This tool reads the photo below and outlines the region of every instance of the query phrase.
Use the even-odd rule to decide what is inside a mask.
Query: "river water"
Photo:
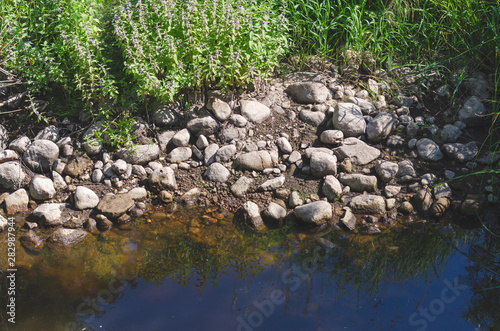
[[[258,233],[251,232],[239,225],[233,216],[215,211],[186,210],[173,212],[154,212],[123,228],[88,236],[84,241],[71,248],[44,247],[41,253],[29,254],[18,244],[16,255],[16,324],[8,323],[6,312],[2,308],[1,327],[7,330],[302,330],[498,330],[500,316],[497,312],[500,295],[494,270],[488,262],[499,259],[483,248],[494,242],[483,229],[461,229],[453,225],[403,221],[377,235],[363,235],[336,229],[327,229],[314,233],[289,225],[281,229]],[[6,307],[6,271],[2,277],[2,307]],[[6,252],[6,240],[2,237],[1,249]],[[18,235],[25,231],[18,226]]]

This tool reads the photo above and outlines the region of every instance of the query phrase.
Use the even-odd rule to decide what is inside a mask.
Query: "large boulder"
[[[146,144],[144,145],[136,145],[130,148],[124,148],[120,149],[117,153],[117,157],[124,160],[126,162],[132,164],[142,165],[146,164],[151,161],[158,159],[160,151],[159,145],[155,144]]]
[[[8,162],[0,164],[0,187],[8,191],[15,190],[19,188],[23,187],[29,183],[29,177],[24,170],[22,166],[19,162],[15,161],[10,161],[12,162]]]
[[[240,100],[241,108],[241,114],[250,121],[257,124],[261,123],[265,120],[270,116],[271,112],[269,108],[263,104],[257,101],[247,100]]]
[[[375,142],[379,142],[387,138],[391,133],[396,124],[396,120],[394,115],[383,112],[375,116],[367,125],[366,130],[367,138],[371,141]]]
[[[459,120],[469,126],[473,126],[480,125],[485,122],[485,117],[488,113],[487,109],[481,101],[477,96],[472,96],[467,100],[463,106],[459,111]]]
[[[351,103],[340,103],[335,106],[335,110],[333,114],[332,121],[333,127],[338,130],[342,131],[345,137],[356,137],[361,135],[366,132],[366,123],[361,110],[359,107]]]
[[[316,152],[311,154],[310,165],[311,173],[316,177],[321,178],[328,175],[337,175],[337,166],[336,164],[337,160],[336,156],[320,152]]]
[[[219,124],[217,122],[213,117],[209,116],[197,118],[190,120],[187,124],[187,129],[195,135],[200,135],[210,136],[211,134],[215,133],[218,128]]]
[[[386,212],[386,205],[385,200],[383,197],[375,195],[361,195],[355,197],[350,201],[349,206],[353,211],[357,213],[370,214],[378,214]]]
[[[294,209],[294,214],[299,222],[308,225],[312,225],[317,226],[322,225],[328,222],[332,218],[333,214],[331,204],[325,201],[317,201],[305,205],[299,206]]]
[[[324,103],[330,95],[330,91],[324,84],[316,82],[297,82],[289,85],[285,91],[288,93],[295,102],[304,104],[319,103]]]
[[[53,183],[51,179],[43,176],[36,176],[30,181],[29,192],[31,197],[36,200],[44,200],[51,199],[56,193]]]
[[[49,237],[48,241],[54,244],[65,246],[68,246],[76,244],[80,242],[84,239],[87,234],[86,230],[80,229],[75,229],[59,228],[52,233]]]
[[[207,168],[204,174],[204,176],[207,180],[217,182],[223,183],[227,181],[229,179],[230,173],[228,169],[221,164],[216,162],[214,162]]]
[[[75,208],[79,210],[89,209],[93,208],[97,206],[99,202],[99,198],[95,192],[88,188],[83,186],[78,186],[75,191],[74,196]]]
[[[473,141],[466,144],[456,143],[451,143],[443,145],[444,153],[450,158],[460,162],[465,162],[473,160],[479,152],[479,149],[476,142]]]
[[[337,178],[332,175],[329,175],[325,177],[322,187],[322,190],[323,194],[327,197],[329,201],[334,201],[338,199],[342,196],[342,192],[343,193],[341,184],[338,180]]]
[[[149,176],[148,181],[150,188],[159,192],[166,189],[170,189],[172,190],[177,188],[176,180],[174,170],[169,167],[162,167],[164,168],[154,170]]]
[[[335,154],[340,161],[346,158],[349,158],[353,164],[360,165],[364,165],[369,163],[377,159],[381,154],[380,150],[374,147],[370,146],[364,142],[354,137],[344,139],[343,145],[342,145],[333,149],[334,156]]]
[[[435,142],[428,138],[423,138],[419,140],[418,140],[416,145],[418,154],[422,159],[430,161],[438,161],[442,159],[443,158],[443,154],[441,151],[439,147]]]
[[[234,162],[235,166],[240,169],[247,170],[252,170],[261,171],[267,168],[271,168],[273,165],[272,159],[270,153],[267,151],[255,151],[253,152],[246,153],[237,157]]]
[[[14,214],[27,211],[28,209],[29,198],[28,194],[25,189],[21,188],[8,196],[4,200],[6,212],[11,215]]]
[[[49,140],[36,140],[30,145],[26,151],[23,156],[24,163],[31,169],[34,171],[40,171],[46,173],[50,172],[51,168],[53,164],[57,159],[59,155],[59,149],[57,145],[53,142]]]
[[[357,192],[361,192],[365,191],[372,192],[376,191],[377,187],[377,176],[371,176],[359,174],[340,174],[339,181],[344,185],[349,186],[351,190]]]
[[[105,195],[101,200],[97,206],[98,212],[102,214],[111,219],[116,219],[127,212],[131,208],[135,205],[134,200],[127,194],[117,194],[115,195]]]
[[[44,225],[49,226],[57,226],[63,224],[65,220],[62,219],[62,213],[66,206],[64,203],[45,203],[40,205],[32,212],[32,216],[41,220]]]

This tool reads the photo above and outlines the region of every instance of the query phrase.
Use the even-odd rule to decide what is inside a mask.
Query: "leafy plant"
[[[125,0],[118,8],[114,21],[116,35],[124,52],[126,70],[133,74],[137,81],[140,94],[153,96],[163,101],[171,101],[178,92],[188,89],[213,86],[228,87],[244,86],[255,77],[263,78],[269,75],[287,49],[286,24],[284,17],[274,10],[277,1],[258,2],[251,0],[240,0],[236,1],[218,0],[208,1],[194,0],[186,1],[160,0],[144,1],[139,0],[134,4]]]

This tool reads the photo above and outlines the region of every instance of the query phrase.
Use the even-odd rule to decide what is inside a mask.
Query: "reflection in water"
[[[18,322],[14,328],[2,317],[2,325],[17,330],[162,330],[264,330],[290,329],[294,330],[366,329],[418,330],[424,327],[446,325],[472,329],[472,325],[460,319],[461,311],[455,307],[446,310],[453,320],[452,324],[436,319],[440,308],[436,300],[445,287],[464,271],[465,260],[454,248],[466,251],[477,234],[473,231],[436,231],[422,223],[400,225],[376,236],[352,235],[349,239],[342,230],[312,234],[302,233],[289,224],[282,229],[256,234],[238,226],[232,216],[214,211],[157,212],[135,221],[135,226],[122,230],[117,229],[89,237],[71,249],[44,248],[40,255],[28,255],[19,245],[17,256],[18,276]],[[478,311],[484,311],[483,305],[498,303],[498,296],[483,299],[476,295]],[[476,324],[485,319],[471,308],[466,316]],[[420,312],[427,307],[434,313],[432,321]]]

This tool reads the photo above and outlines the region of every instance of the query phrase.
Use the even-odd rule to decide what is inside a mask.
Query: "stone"
[[[188,161],[192,156],[192,149],[189,147],[177,147],[170,152],[168,156],[170,162],[174,163],[178,163]]]
[[[259,190],[262,191],[271,191],[276,189],[282,186],[285,182],[285,178],[284,176],[280,176],[266,181],[259,186]]]
[[[231,161],[237,150],[235,145],[226,145],[228,146],[224,146],[217,150],[217,151],[215,155],[215,161],[221,163],[227,162]]]
[[[127,164],[124,160],[120,159],[117,159],[111,166],[111,168],[114,173],[118,175],[122,175],[126,173],[127,171]]]
[[[215,117],[215,118],[221,122],[223,122],[227,120],[230,116],[232,112],[230,105],[225,102],[217,98],[211,98],[207,104],[207,109],[211,111]]]
[[[401,187],[399,186],[386,185],[384,189],[384,193],[387,198],[392,198],[401,192]]]
[[[143,187],[136,187],[132,189],[127,193],[134,201],[142,201],[146,199],[148,195],[148,194],[147,190]]]
[[[366,123],[361,110],[359,107],[351,103],[340,103],[335,106],[335,110],[333,114],[332,120],[332,124],[335,129],[342,131],[345,137],[356,137],[361,135],[366,132]]]
[[[64,203],[46,203],[39,205],[32,213],[32,217],[40,219],[45,226],[55,226],[63,224],[64,220],[62,220],[62,213],[66,206]]]
[[[287,212],[285,208],[274,202],[270,202],[268,206],[263,212],[264,219],[274,225],[281,225],[281,223],[286,216]]]
[[[435,199],[437,199],[445,197],[450,198],[452,197],[452,193],[451,189],[447,183],[443,183],[433,188],[433,192]]]
[[[88,166],[89,167],[92,162],[90,158],[86,155],[85,154],[81,156],[75,156],[71,158],[70,159],[66,165],[63,172],[65,174],[73,177],[77,177],[85,172]]]
[[[160,149],[162,152],[166,152],[168,144],[169,144],[173,137],[176,133],[175,131],[165,131],[158,135],[157,138]]]
[[[325,113],[321,112],[315,112],[304,109],[302,110],[301,110],[299,114],[299,118],[304,122],[315,127],[316,127],[320,126],[323,122],[326,116]]]
[[[316,82],[300,82],[291,84],[286,88],[285,92],[289,94],[293,100],[297,103],[308,104],[319,104],[323,103],[327,100],[330,95],[330,91],[324,84]]]
[[[248,122],[248,121],[244,116],[237,114],[232,114],[230,118],[231,123],[237,127],[242,128],[247,126]]]
[[[361,192],[365,191],[372,192],[376,191],[377,187],[377,176],[370,176],[359,174],[342,174],[339,176],[339,180],[342,184],[350,187],[351,191],[357,192]]]
[[[25,152],[23,156],[23,161],[28,167],[34,171],[49,172],[53,164],[59,156],[59,149],[55,143],[51,141],[47,140],[37,140],[32,143]]]
[[[219,149],[219,147],[218,145],[214,143],[207,146],[204,151],[204,164],[208,166],[214,162],[215,162],[215,157],[216,153]]]
[[[465,199],[464,202],[460,205],[460,209],[459,210],[460,214],[466,216],[477,217],[481,212],[483,208],[486,201],[485,200],[484,196],[481,194],[468,194]]]
[[[244,219],[247,225],[248,225],[253,228],[257,229],[262,228],[263,224],[263,221],[261,216],[260,213],[258,205],[253,202],[249,201],[248,201],[243,204],[242,209]]]
[[[450,143],[456,142],[462,133],[462,132],[457,126],[449,124],[445,124],[441,132],[440,136],[443,142],[446,142]]]
[[[7,148],[8,138],[8,133],[6,129],[3,125],[0,124],[0,151],[5,150],[3,149]]]
[[[197,148],[201,149],[199,150],[203,150],[210,145],[207,138],[203,135],[199,135],[195,144]]]
[[[174,170],[169,167],[162,167],[164,168],[154,170],[150,175],[148,181],[150,188],[154,190],[159,191],[166,189],[176,189],[177,187]]]
[[[241,110],[241,115],[248,119],[250,121],[257,124],[261,123],[268,118],[271,114],[270,108],[261,103],[257,101],[245,100],[240,100]]]
[[[171,140],[174,145],[178,147],[185,147],[189,146],[190,137],[191,137],[189,130],[186,128],[185,128],[181,130],[174,135]]]
[[[364,165],[369,163],[377,159],[381,154],[380,150],[374,147],[370,146],[364,142],[354,137],[344,139],[343,145],[333,149],[334,156],[335,154],[340,161],[348,157],[354,165]]]
[[[29,177],[24,170],[22,166],[19,162],[15,161],[10,161],[12,162],[8,162],[0,164],[0,187],[4,189],[9,191],[18,189],[25,186],[29,183]]]
[[[297,206],[294,210],[294,214],[298,222],[302,223],[306,225],[310,225],[317,226],[325,224],[332,219],[333,214],[331,205],[328,202],[320,200],[301,206]]]
[[[276,140],[276,144],[280,150],[283,154],[288,154],[292,153],[293,149],[293,148],[287,138],[283,137],[281,137]]]
[[[374,105],[370,102],[369,101],[362,98],[356,97],[349,97],[347,101],[356,105],[359,107],[364,115],[370,115],[376,112],[377,109],[375,105]]]
[[[304,203],[302,199],[297,191],[292,191],[292,192],[290,195],[288,202],[289,207],[293,209],[294,208],[298,206],[300,206]]]
[[[457,143],[453,143],[445,144],[443,148],[445,154],[452,159],[464,163],[473,160],[479,152],[479,149],[476,142],[473,141],[466,144]]]
[[[353,211],[357,213],[370,214],[378,214],[386,212],[386,204],[384,198],[380,196],[374,195],[360,195],[355,197],[350,201],[349,206]]]
[[[344,135],[342,131],[338,130],[326,130],[321,133],[320,137],[320,141],[325,144],[331,144],[338,145],[342,143],[344,138]]]
[[[4,201],[6,213],[11,215],[24,212],[28,210],[29,196],[25,189],[21,188],[7,196]]]
[[[197,118],[190,120],[187,124],[187,128],[192,134],[197,135],[203,134],[201,135],[209,136],[217,131],[219,125],[215,119],[210,116],[203,117]]]
[[[408,201],[404,201],[400,206],[398,209],[402,214],[407,215],[411,214],[414,212],[414,208],[412,204]]]
[[[20,136],[11,142],[8,146],[8,148],[17,152],[20,154],[24,154],[24,153],[27,149],[31,143],[30,139],[26,136]],[[1,151],[4,148],[0,148]],[[1,137],[1,132],[0,135]]]
[[[51,199],[56,193],[53,183],[51,179],[44,176],[37,175],[31,180],[29,188],[29,193],[32,198],[36,200],[44,200]]]
[[[432,197],[430,192],[424,189],[420,189],[413,197],[413,201],[417,210],[423,213],[427,213],[429,209],[433,202]]]
[[[366,126],[366,132],[367,138],[371,141],[375,142],[379,142],[385,139],[390,135],[396,124],[396,120],[394,116],[385,112],[381,112],[374,117]]]
[[[160,200],[166,203],[171,203],[173,200],[173,195],[169,192],[165,190],[164,190],[160,192],[159,196]]]
[[[460,121],[464,123],[468,126],[475,126],[480,125],[485,122],[485,117],[488,113],[487,109],[477,96],[471,96],[465,103],[459,112],[458,116]]]
[[[65,246],[75,245],[83,240],[87,234],[86,230],[80,229],[76,229],[58,228],[50,235],[48,241],[54,244]]]
[[[35,137],[34,140],[49,140],[53,142],[56,142],[59,138],[59,129],[53,125],[51,125],[39,131]]]
[[[409,160],[404,160],[398,163],[398,171],[396,175],[396,177],[401,179],[402,182],[410,181],[416,178],[417,174],[414,168],[413,163]]]
[[[396,199],[392,198],[388,198],[390,199],[386,199],[386,208],[387,210],[391,210],[395,207],[396,203]]]
[[[78,210],[90,209],[94,208],[98,205],[99,201],[99,198],[95,192],[88,188],[83,186],[78,186],[75,191],[74,196],[75,208]]]
[[[40,253],[44,246],[44,241],[37,235],[35,231],[31,230],[29,230],[29,231],[21,235],[20,239],[19,239],[22,246],[28,251],[32,253]]]
[[[418,154],[422,159],[430,161],[438,161],[442,159],[443,158],[443,154],[441,151],[439,147],[435,142],[428,138],[423,138],[419,140],[418,140],[416,145]]]
[[[451,204],[451,203],[449,199],[445,197],[441,197],[436,200],[431,206],[429,210],[429,215],[432,217],[439,218],[444,216],[449,208]]]
[[[198,188],[194,188],[183,194],[180,198],[181,201],[189,205],[196,203],[196,202],[201,194],[202,193],[200,189]]]
[[[7,149],[0,152],[0,164],[6,162],[18,160],[19,158],[18,153],[13,150]]]
[[[234,141],[240,141],[245,139],[246,137],[247,132],[246,128],[238,128],[232,125],[228,125],[224,127],[224,129],[219,132],[219,138],[221,141],[226,143]]]
[[[322,192],[328,200],[333,202],[334,201],[339,199],[342,195],[342,187],[340,183],[336,177],[332,175],[328,175],[327,177],[326,175],[322,186]]]
[[[127,194],[118,194],[114,195],[107,195],[103,196],[101,200],[97,206],[97,211],[102,214],[111,219],[116,219],[127,212],[127,211],[134,206],[134,200]]]
[[[117,158],[123,159],[126,163],[133,164],[142,165],[146,164],[151,161],[158,159],[160,153],[160,149],[158,144],[145,144],[143,145],[136,145],[130,148],[123,148],[119,150],[116,154]]]
[[[297,151],[293,151],[290,155],[288,159],[288,162],[292,163],[291,164],[301,160],[302,158],[301,153]]]
[[[173,110],[168,108],[168,106],[164,105],[160,107],[159,107],[153,114],[152,118],[154,123],[159,126],[172,126],[177,125],[179,121],[177,113]]]
[[[273,163],[270,155],[268,151],[254,151],[256,152],[251,152],[243,154],[237,157],[234,162],[235,167],[244,170],[250,170],[261,171],[267,168],[273,167]]]
[[[375,170],[380,179],[384,182],[388,182],[392,180],[397,174],[399,170],[399,168],[398,164],[393,162],[382,160],[378,160],[375,165]]]
[[[327,175],[337,175],[337,166],[336,164],[337,160],[336,156],[327,154],[322,152],[316,152],[311,155],[310,164],[311,173],[316,177],[321,178]]]
[[[221,164],[216,162],[214,162],[207,168],[203,175],[207,180],[217,182],[223,183],[227,181],[229,179],[230,173],[228,169]]]
[[[319,152],[324,153],[329,155],[333,155],[334,154],[333,151],[328,148],[322,147],[310,147],[305,150],[305,155],[307,159],[309,159],[311,158],[313,153]]]
[[[343,224],[348,230],[353,231],[355,228],[356,222],[356,218],[349,207],[345,207],[343,208],[344,212],[343,214],[340,218],[341,224]]]
[[[99,183],[103,181],[104,175],[101,169],[95,169],[92,173],[91,178],[92,182],[97,183]]]

